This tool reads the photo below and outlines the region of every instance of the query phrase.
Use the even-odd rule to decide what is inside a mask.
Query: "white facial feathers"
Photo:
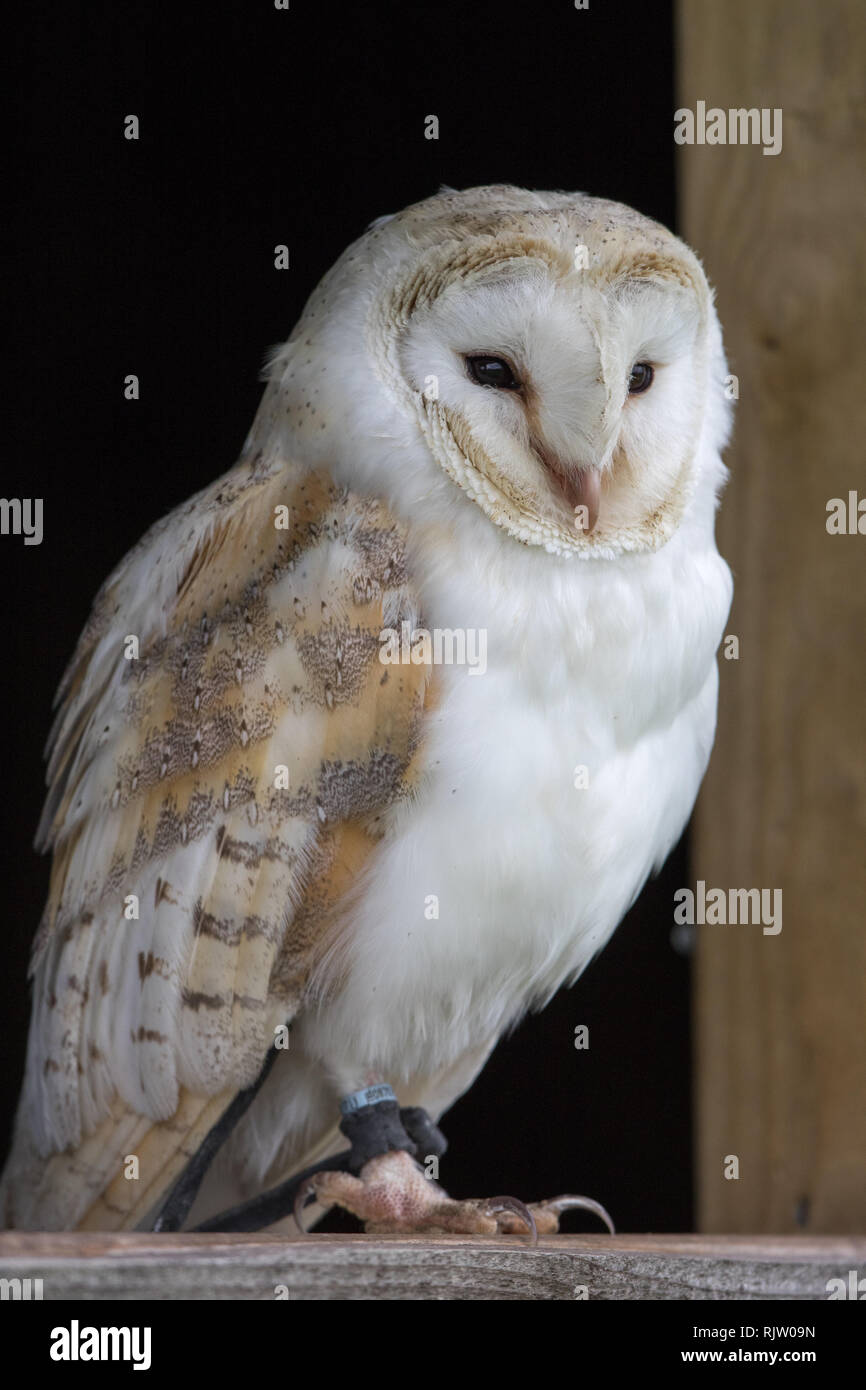
[[[666,229],[625,207],[583,195],[529,193],[519,189],[493,187],[441,194],[372,226],[326,276],[274,367],[277,425],[291,440],[291,451],[337,469],[351,439],[353,456],[345,461],[346,479],[367,475],[370,487],[409,510],[420,504],[453,506],[447,484],[455,485],[499,527],[521,541],[564,556],[601,557],[654,551],[673,535],[697,491],[715,490],[720,477],[701,478],[698,444],[710,394],[723,395],[724,360],[709,288],[696,256]],[[508,365],[518,389],[499,389],[473,381],[466,358],[481,353]],[[651,368],[652,384],[639,394],[628,392],[635,364]],[[715,400],[711,417],[725,435],[726,404]]]

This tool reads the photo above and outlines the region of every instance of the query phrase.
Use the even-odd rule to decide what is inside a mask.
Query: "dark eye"
[[[465,362],[470,376],[478,385],[510,390],[519,389],[520,384],[507,361],[500,358],[484,355],[466,356]]]
[[[654,369],[649,363],[639,362],[634,364],[631,370],[628,383],[629,394],[637,394],[647,391],[652,384],[654,377]]]

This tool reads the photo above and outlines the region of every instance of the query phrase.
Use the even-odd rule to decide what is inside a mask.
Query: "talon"
[[[530,1235],[530,1246],[537,1246],[538,1232],[536,1222],[531,1209],[519,1199],[508,1196],[500,1196],[485,1201],[483,1205],[483,1212],[492,1216],[502,1212],[508,1212],[523,1220],[527,1227]]]
[[[595,1200],[579,1196],[565,1194],[536,1204],[541,1209],[553,1211],[558,1217],[564,1211],[572,1209],[583,1209],[591,1212],[598,1216],[604,1223],[612,1236],[616,1234],[614,1223],[605,1208]]]

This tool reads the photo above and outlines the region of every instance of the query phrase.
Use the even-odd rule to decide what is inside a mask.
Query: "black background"
[[[495,5],[302,3],[277,12],[270,0],[234,4],[33,6],[13,48],[10,70],[17,115],[11,178],[15,246],[6,281],[17,301],[9,367],[3,496],[44,498],[45,539],[39,548],[2,536],[3,871],[3,1119],[10,1120],[23,1064],[28,1002],[25,961],[46,892],[48,865],[31,848],[43,794],[42,752],[54,690],[100,581],[155,519],[232,465],[262,392],[258,373],[267,347],[286,337],[320,275],[372,219],[433,193],[438,186],[504,182],[612,196],[675,227],[671,7],[595,1],[583,12],[567,0],[509,10]],[[571,1189],[605,1202],[622,1230],[688,1230],[692,1225],[688,961],[670,946],[673,890],[689,882],[686,851],[681,845],[583,979],[501,1044],[476,1086],[446,1118],[451,1147],[440,1176],[454,1196],[512,1193],[529,1199]],[[291,270],[274,270],[273,247],[290,246]],[[124,400],[123,378],[140,376],[141,400]],[[124,116],[140,117],[141,139],[123,139]],[[590,1050],[574,1050],[574,1028],[589,1025]],[[440,118],[439,141],[423,138],[428,114]]]

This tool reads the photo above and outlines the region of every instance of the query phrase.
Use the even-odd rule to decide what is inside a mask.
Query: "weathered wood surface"
[[[43,1279],[43,1299],[272,1300],[281,1295],[292,1300],[612,1300],[825,1300],[829,1278],[848,1278],[851,1269],[866,1277],[866,1239],[666,1236],[560,1236],[542,1239],[534,1250],[523,1238],[419,1238],[317,1235],[289,1240],[281,1236],[34,1234],[0,1234],[0,1277]]]
[[[783,143],[778,156],[749,145],[684,146],[678,150],[682,233],[699,252],[716,291],[732,371],[740,380],[729,485],[718,520],[719,543],[735,574],[736,593],[728,630],[740,639],[739,661],[722,659],[717,743],[696,814],[691,886],[782,889],[784,926],[778,935],[764,935],[760,925],[698,926],[696,1003],[699,1223],[702,1231],[866,1232],[866,921],[866,720],[866,534],[827,534],[827,502],[866,494],[866,405],[863,316],[866,299],[866,106],[866,23],[862,5],[841,0],[730,0],[723,4],[678,0],[678,108],[782,108]],[[725,1155],[739,1157],[739,1179],[724,1178]]]

